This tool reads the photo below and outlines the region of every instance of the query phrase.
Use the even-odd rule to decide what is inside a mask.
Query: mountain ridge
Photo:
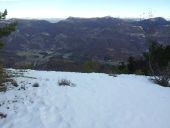
[[[12,59],[8,60],[13,64],[6,63],[15,67],[19,63],[35,63],[38,65],[45,64],[55,58],[56,60],[61,59],[67,59],[73,61],[78,61],[80,62],[88,60],[93,60],[97,61],[117,63],[121,61],[125,61],[130,56],[141,56],[148,48],[148,35],[150,35],[161,43],[166,45],[170,45],[170,40],[169,36],[170,30],[170,22],[160,17],[138,21],[126,20],[118,18],[109,17],[95,18],[80,18],[70,17],[55,23],[51,23],[45,20],[26,20],[24,19],[18,20],[18,24],[16,32],[15,32],[6,39],[7,44],[4,49],[4,56]],[[41,53],[45,53],[46,56],[42,55]],[[13,57],[9,56],[13,53]],[[22,58],[17,62],[18,58]]]

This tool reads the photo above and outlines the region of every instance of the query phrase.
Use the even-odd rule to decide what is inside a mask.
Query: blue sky
[[[126,18],[133,17],[137,18],[138,17],[143,18],[143,17],[147,18],[151,13],[154,17],[162,16],[160,17],[170,18],[170,0],[0,0],[0,11],[7,9],[9,13],[8,16],[9,18],[13,17],[14,18],[65,18],[70,16],[79,17],[98,17],[109,16]]]

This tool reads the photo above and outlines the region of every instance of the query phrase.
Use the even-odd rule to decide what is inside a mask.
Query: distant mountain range
[[[161,43],[165,45],[170,45],[170,22],[160,17],[143,20],[122,19],[110,17],[96,18],[78,18],[70,17],[68,18],[54,23],[44,20],[29,20],[17,19],[18,23],[16,32],[12,33],[9,37],[5,39],[7,43],[5,47],[2,52],[3,56],[6,57],[5,63],[9,66],[15,67],[23,65],[28,63],[38,67],[44,65],[52,60],[59,60],[63,59],[68,61],[81,62],[89,60],[97,61],[103,63],[116,64],[121,61],[125,61],[130,56],[139,56],[148,49],[148,37],[151,37],[157,40]]]

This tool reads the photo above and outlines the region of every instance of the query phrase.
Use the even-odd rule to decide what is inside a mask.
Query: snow
[[[18,83],[20,87],[10,87],[7,92],[0,92],[0,112],[7,114],[7,118],[0,119],[0,128],[170,128],[170,88],[165,88],[152,83],[146,76],[128,75],[118,75],[117,77],[109,76],[108,74],[90,73],[80,73],[45,71],[40,71],[28,70],[23,72],[20,76],[14,78]],[[62,79],[66,79],[71,81],[73,86],[58,86],[58,81]],[[39,87],[33,87],[33,83],[39,83]],[[14,72],[21,72],[20,70],[7,69]]]

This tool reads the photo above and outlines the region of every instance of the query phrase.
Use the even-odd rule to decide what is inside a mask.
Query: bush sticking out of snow
[[[6,92],[7,90],[7,86],[3,85],[0,85],[0,92]]]
[[[58,80],[58,85],[61,86],[71,86],[72,84],[70,80],[64,79],[60,79],[62,80]]]
[[[23,85],[17,90],[26,90],[26,89],[25,85]]]
[[[166,79],[162,78],[160,79],[156,80],[158,79],[152,79],[154,83],[155,83],[161,86],[166,87],[170,87],[170,84],[168,80]]]
[[[39,83],[35,83],[31,86],[34,87],[39,87]]]
[[[11,70],[7,70],[7,73],[9,77],[23,77],[24,73],[22,72]]]
[[[117,77],[117,75],[115,74],[109,74],[109,76]]]
[[[7,115],[0,112],[0,119],[5,118],[6,118]]]
[[[19,86],[16,80],[12,79],[11,80],[11,84],[16,87],[18,87]]]

